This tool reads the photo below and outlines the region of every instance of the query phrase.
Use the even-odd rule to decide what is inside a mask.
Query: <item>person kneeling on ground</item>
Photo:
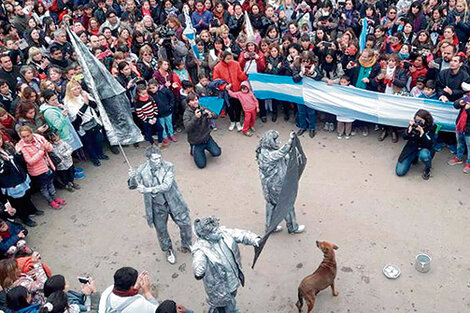
[[[407,142],[400,155],[396,167],[396,176],[404,176],[409,171],[411,164],[417,162],[418,160],[424,163],[425,165],[422,176],[423,180],[428,180],[430,176],[432,159],[435,153],[434,149],[436,126],[433,122],[433,119],[430,113],[425,110],[421,109],[416,112],[413,120],[411,120],[403,136]]]
[[[150,283],[148,273],[144,271],[139,274],[133,267],[124,267],[117,270],[114,275],[114,284],[106,289],[102,294],[99,306],[99,313],[114,312],[129,313],[133,312],[146,313],[154,313],[158,306],[158,302],[153,296],[150,291]],[[142,288],[143,296],[138,294],[140,289]]]
[[[187,130],[188,140],[191,147],[191,153],[197,166],[202,169],[206,166],[206,159],[205,150],[209,151],[213,157],[217,157],[221,155],[221,149],[213,139],[210,134],[211,130],[209,120],[218,117],[215,113],[209,111],[199,106],[199,97],[194,93],[188,95],[187,100],[188,105],[185,111],[183,119],[185,129]]]

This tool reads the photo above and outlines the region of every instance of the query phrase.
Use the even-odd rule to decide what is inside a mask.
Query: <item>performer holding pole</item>
[[[128,184],[130,189],[138,189],[144,196],[145,207],[147,222],[150,227],[155,227],[160,245],[162,251],[166,252],[167,261],[173,265],[176,261],[171,240],[167,228],[168,215],[180,228],[181,243],[182,242],[181,252],[184,253],[190,252],[192,237],[191,222],[189,214],[189,210],[182,196],[174,179],[174,167],[172,163],[162,160],[160,149],[152,145],[146,149],[145,154],[148,161],[140,166],[137,170],[133,169],[129,169],[129,177]]]

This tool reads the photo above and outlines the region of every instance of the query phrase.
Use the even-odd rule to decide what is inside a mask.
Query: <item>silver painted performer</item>
[[[229,229],[219,225],[219,220],[213,216],[199,219],[194,222],[194,226],[195,232],[198,238],[192,247],[193,261],[192,268],[196,279],[203,279],[205,289],[207,296],[207,302],[210,307],[209,313],[239,313],[235,299],[238,287],[244,284],[244,276],[242,270],[241,259],[238,244],[240,243],[257,247],[261,238],[251,231],[236,229]]]
[[[276,130],[269,130],[261,137],[259,145],[256,151],[256,157],[259,167],[259,173],[263,191],[266,202],[266,220],[265,229],[268,230],[269,224],[273,210],[278,202],[284,179],[287,172],[289,153],[295,133],[291,131],[289,141],[282,146],[280,145],[279,134]],[[300,233],[305,230],[305,226],[297,224],[294,207],[291,207],[285,219],[287,227],[289,233]],[[275,231],[282,231],[282,226],[278,225]]]
[[[189,210],[182,196],[174,179],[174,167],[172,163],[162,160],[160,149],[152,145],[146,149],[145,154],[148,161],[140,166],[137,170],[129,169],[129,179],[128,184],[130,189],[138,189],[144,196],[145,209],[147,222],[150,227],[155,227],[160,245],[161,249],[166,253],[167,261],[172,264],[176,263],[176,258],[174,253],[172,243],[167,228],[168,215],[180,227],[180,233],[182,245],[181,250],[184,254],[190,252],[192,237],[191,222],[189,214]]]

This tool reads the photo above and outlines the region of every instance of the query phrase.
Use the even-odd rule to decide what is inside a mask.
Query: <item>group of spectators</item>
[[[312,139],[316,133],[317,122],[321,122],[323,130],[336,133],[338,139],[348,139],[358,131],[367,137],[370,128],[380,131],[377,139],[382,142],[389,134],[393,142],[397,142],[399,129],[385,125],[370,125],[347,116],[337,116],[302,105],[274,99],[257,100],[247,79],[250,72],[290,76],[298,83],[306,76],[332,85],[336,84],[390,94],[452,102],[459,112],[455,134],[440,132],[428,112],[419,111],[403,134],[408,144],[397,165],[397,175],[404,175],[415,160],[425,161],[424,179],[429,178],[432,156],[446,145],[454,155],[448,165],[464,164],[463,171],[470,174],[470,158],[464,156],[470,145],[470,99],[465,95],[470,89],[470,41],[470,14],[466,0],[398,0],[246,0],[242,1],[196,0],[3,0],[0,5],[0,179],[1,196],[0,250],[7,263],[0,264],[0,282],[11,311],[19,311],[21,305],[44,304],[46,295],[34,296],[35,290],[42,288],[50,274],[42,269],[41,261],[26,249],[29,265],[21,267],[23,274],[18,276],[19,257],[24,255],[26,230],[18,221],[29,227],[37,225],[32,216],[44,214],[32,202],[31,193],[37,189],[53,209],[61,209],[67,202],[56,195],[56,187],[73,192],[81,188],[75,180],[85,178],[84,169],[73,165],[76,160],[90,160],[96,167],[109,158],[102,148],[107,145],[110,151],[117,154],[120,150],[108,144],[97,107],[97,103],[89,89],[66,31],[68,26],[125,89],[130,103],[129,110],[147,142],[165,147],[178,140],[178,133],[186,130],[196,166],[206,167],[205,150],[218,157],[222,151],[209,134],[217,129],[217,119],[227,115],[230,120],[229,131],[236,130],[249,137],[254,133],[257,114],[262,123],[276,122],[280,113],[286,122],[293,116],[300,136],[307,132]],[[199,106],[199,97],[219,96],[224,98],[224,107],[220,115]],[[32,280],[26,292],[14,283],[24,276]],[[196,33],[194,48],[188,38],[189,20]],[[251,22],[247,26],[245,12]]]

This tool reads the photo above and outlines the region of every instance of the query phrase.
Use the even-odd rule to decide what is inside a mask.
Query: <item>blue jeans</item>
[[[470,134],[458,133],[457,131],[456,135],[457,143],[457,151],[456,155],[459,159],[463,160],[465,152],[465,150],[470,151]],[[470,152],[467,152],[467,158],[466,163],[470,163]]]
[[[396,169],[396,175],[399,176],[404,176],[409,170],[414,160],[418,157],[419,161],[420,161],[424,163],[426,167],[431,168],[433,155],[429,149],[424,149],[424,148],[411,154],[405,159],[401,161],[397,162]]]
[[[98,160],[99,156],[103,155],[103,136],[101,132],[101,130],[95,130],[93,131],[89,131],[84,134],[86,135],[81,136],[82,142],[85,150],[88,156],[91,160]]]
[[[143,122],[144,132],[144,139],[153,145],[154,141],[152,136],[156,133],[158,138],[158,142],[161,143],[163,140],[162,132],[162,128],[161,124],[157,121],[155,124],[151,124],[147,122]]]
[[[217,157],[221,155],[221,149],[217,144],[212,138],[210,135],[209,138],[207,142],[206,143],[191,145],[192,150],[195,163],[196,163],[197,167],[203,169],[206,165],[206,161],[207,163],[206,157],[205,150],[208,150],[213,157]]]
[[[169,137],[174,135],[174,132],[172,122],[172,116],[171,114],[165,117],[159,117],[158,119],[158,123],[161,125],[162,129],[162,137],[165,138]]]
[[[305,105],[301,104],[297,105],[298,112],[297,116],[299,128],[304,129],[306,129],[315,130],[316,124],[316,112],[314,109],[310,108]]]

